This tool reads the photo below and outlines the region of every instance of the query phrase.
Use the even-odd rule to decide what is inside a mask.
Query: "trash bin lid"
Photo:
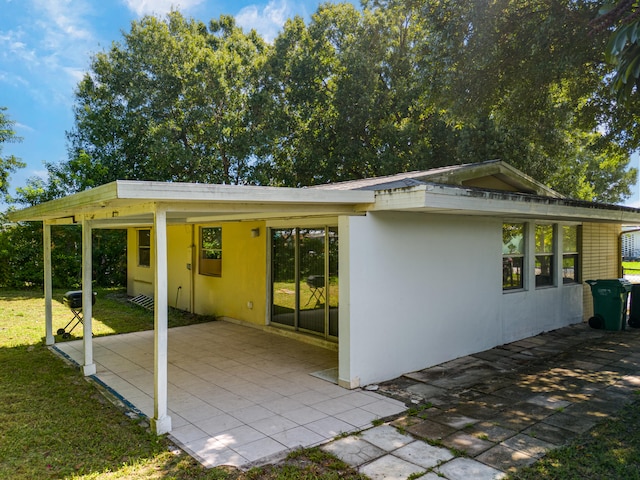
[[[588,280],[587,279],[585,283],[589,284],[593,288],[597,286],[599,287],[614,288],[618,289],[621,292],[625,291],[630,293],[632,286],[631,282],[623,278],[619,278],[615,279],[606,279]]]

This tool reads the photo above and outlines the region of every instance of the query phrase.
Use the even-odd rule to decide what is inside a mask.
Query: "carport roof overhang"
[[[374,205],[368,207],[367,211],[400,211],[475,216],[491,216],[506,219],[539,220],[561,222],[596,222],[632,225],[640,225],[640,209],[623,206],[559,198],[555,198],[501,191],[493,191],[436,184],[424,184],[415,187],[376,191],[376,199]]]
[[[89,219],[96,228],[122,228],[149,225],[153,223],[154,212],[160,209],[165,211],[168,224],[217,222],[228,221],[318,217],[329,217],[343,215],[362,215],[374,201],[374,191],[326,191],[298,188],[201,184],[133,181],[120,180],[85,191],[11,213],[8,218],[13,221],[45,221],[51,224],[72,224]]]
[[[152,225],[155,211],[165,210],[168,224],[209,223],[229,221],[287,219],[349,215],[362,215],[370,211],[398,211],[477,216],[490,216],[505,219],[530,219],[566,222],[601,222],[640,226],[640,209],[622,206],[501,191],[494,191],[430,183],[410,187],[374,190],[335,190],[294,188],[131,181],[120,180],[85,191],[11,213],[8,218],[13,221],[45,221],[51,224],[71,224],[90,219],[94,228],[121,228]]]

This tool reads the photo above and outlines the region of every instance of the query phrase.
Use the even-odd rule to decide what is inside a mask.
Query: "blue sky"
[[[29,177],[44,175],[44,162],[61,162],[67,159],[65,132],[73,127],[73,93],[76,85],[88,68],[92,55],[109,47],[113,41],[121,40],[121,31],[128,31],[131,22],[147,14],[163,15],[174,6],[187,16],[206,21],[224,14],[235,15],[238,24],[247,30],[254,27],[268,41],[275,37],[287,18],[299,15],[308,20],[322,0],[87,0],[0,0],[0,106],[8,107],[8,115],[16,122],[15,129],[23,142],[3,145],[2,155],[13,154],[27,163],[27,167],[13,174],[10,181],[11,190],[24,185]],[[640,196],[636,186],[633,196],[625,203],[640,207]],[[638,155],[634,155],[633,165],[638,166]]]
[[[108,48],[112,42],[121,40],[121,32],[130,30],[130,22],[148,14],[164,15],[174,6],[186,16],[206,21],[226,13],[235,16],[237,23],[246,30],[254,28],[267,40],[272,40],[280,30],[286,19],[299,15],[307,20],[316,10],[321,0],[72,0],[0,0],[0,106],[8,107],[7,115],[16,122],[15,129],[23,142],[3,145],[2,155],[14,154],[27,163],[27,167],[13,174],[10,181],[10,191],[25,184],[27,178],[45,174],[44,162],[61,162],[67,159],[65,132],[73,127],[73,91],[87,69],[92,55]]]

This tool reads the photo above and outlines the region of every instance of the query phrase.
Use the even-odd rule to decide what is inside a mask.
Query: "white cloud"
[[[34,0],[35,7],[44,14],[38,22],[45,30],[47,40],[52,48],[56,48],[62,43],[67,43],[71,40],[76,41],[80,40],[83,41],[92,40],[93,36],[91,32],[85,28],[86,22],[83,17],[88,13],[85,3],[77,0]]]
[[[25,35],[24,31],[20,29],[4,32],[0,32],[0,58],[7,59],[11,58],[18,59],[23,62],[32,63],[37,59],[34,49],[28,46],[24,39]]]
[[[19,75],[12,72],[0,71],[0,83],[4,83],[10,86],[15,87],[24,87],[28,85],[28,81],[24,78]]]
[[[33,132],[36,130],[35,129],[25,124],[24,124],[17,122],[16,122],[14,126],[17,129],[15,130],[20,130],[29,132]]]
[[[271,0],[266,6],[262,7],[255,5],[248,6],[242,9],[236,16],[236,23],[245,30],[255,29],[266,41],[270,42],[276,37],[278,33],[284,25],[287,19],[293,16],[293,9],[289,6],[285,0]]]
[[[175,10],[184,11],[199,5],[205,0],[124,0],[124,4],[139,17],[146,15],[163,15],[169,13],[172,9]]]
[[[0,32],[0,58],[4,72],[0,70],[0,82],[16,87],[20,86],[40,104],[69,104],[73,88],[82,76],[81,70],[88,65],[90,53],[96,48],[98,41],[90,28],[92,17],[95,13],[92,8],[92,3],[85,0],[32,0],[24,5],[24,12],[30,16],[30,22],[17,22],[9,29]]]

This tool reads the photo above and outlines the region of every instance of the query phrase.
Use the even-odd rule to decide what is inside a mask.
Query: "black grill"
[[[78,324],[83,323],[82,308],[82,290],[70,291],[66,292],[63,298],[63,304],[69,308],[73,314],[73,317],[65,327],[57,330],[57,333],[66,339],[70,338],[72,332]],[[95,304],[96,298],[96,293],[93,291],[92,298],[92,305]],[[66,329],[75,321],[76,322],[67,332]]]
[[[69,291],[64,294],[63,300],[63,304],[69,308],[73,310],[77,310],[82,308],[82,289],[77,291]],[[96,298],[96,294],[97,293],[93,292],[92,301],[92,305],[95,304]]]

